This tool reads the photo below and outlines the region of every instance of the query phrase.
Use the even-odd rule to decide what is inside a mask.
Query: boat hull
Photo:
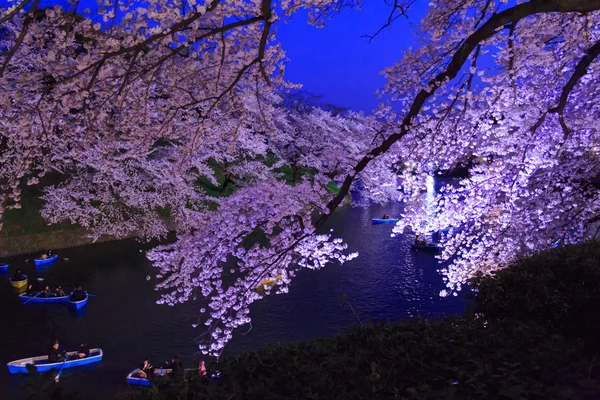
[[[82,300],[78,301],[71,301],[68,296],[67,299],[67,300],[69,304],[69,307],[74,308],[72,309],[78,310],[85,306],[87,303],[89,297],[86,292],[86,298]]]
[[[139,377],[139,369],[135,369],[127,375],[126,380],[129,385],[144,386],[151,386],[152,382],[148,379]],[[155,368],[154,371],[154,377],[165,376],[171,373],[172,371],[171,369]],[[199,371],[196,369],[184,369],[185,374],[190,371]]]
[[[8,369],[10,374],[28,373],[27,368],[27,364],[33,364],[36,368],[38,372],[42,372],[64,368],[72,368],[89,364],[101,361],[103,356],[102,349],[96,348],[90,350],[90,356],[82,359],[68,360],[65,362],[48,363],[48,357],[44,356],[34,357],[13,361],[7,364]]]
[[[28,280],[27,278],[23,280],[13,281],[11,278],[10,281],[12,287],[19,289],[24,287],[27,286]]]
[[[4,265],[0,265],[0,273],[7,272],[8,270],[9,264],[2,264]]]
[[[34,262],[36,266],[40,266],[45,265],[52,263],[57,260],[58,260],[58,255],[55,255],[51,257],[46,259],[34,259]]]
[[[64,303],[68,302],[68,296],[52,297],[37,297],[29,296],[22,294],[18,296],[22,301],[26,302],[37,303]]]
[[[384,224],[395,223],[399,221],[399,219],[372,219],[372,224]]]
[[[148,379],[142,378],[139,377],[139,369],[135,369],[134,371],[130,372],[127,376],[127,383],[131,385],[144,386],[150,386],[152,382]],[[171,373],[172,371],[171,369],[155,368],[154,371],[154,376],[164,376]]]

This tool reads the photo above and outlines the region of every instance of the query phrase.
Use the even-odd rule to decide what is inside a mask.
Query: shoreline
[[[95,241],[85,236],[89,233],[83,228],[74,228],[76,229],[58,230],[38,233],[34,233],[4,237],[0,237],[0,257],[4,258],[43,252],[49,249],[56,250],[109,242],[135,238],[138,235],[133,235],[123,238],[117,238],[110,236],[102,236]]]

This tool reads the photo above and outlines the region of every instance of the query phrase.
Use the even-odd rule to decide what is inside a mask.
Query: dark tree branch
[[[549,110],[549,112],[562,114],[566,106],[569,95],[581,77],[582,77],[587,73],[587,69],[592,62],[600,55],[600,40],[586,51],[586,55],[580,60],[566,85],[564,87],[559,102],[557,106]]]

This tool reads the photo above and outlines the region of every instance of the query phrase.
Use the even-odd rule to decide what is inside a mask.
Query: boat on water
[[[80,366],[101,361],[103,356],[103,351],[99,348],[95,348],[90,350],[89,356],[81,359],[75,359],[71,360],[67,358],[67,361],[53,362],[55,363],[48,362],[48,355],[26,358],[9,362],[7,365],[9,373],[13,374],[24,373],[24,374],[28,373],[27,368],[27,364],[33,364],[36,368],[38,372],[42,372],[56,369],[67,368],[71,368]],[[70,352],[71,354],[75,352]]]
[[[129,373],[126,378],[128,385],[147,386],[151,386],[153,382],[149,379],[145,378],[141,378],[139,375],[140,369],[138,368]],[[172,369],[155,368],[153,377],[166,376],[172,372]],[[220,378],[220,372],[217,372],[211,375],[208,379],[211,380]],[[191,371],[196,373],[199,369],[184,369],[184,372],[187,373]]]
[[[68,300],[69,296],[47,297],[36,296],[31,296],[24,294],[22,294],[18,296],[22,301],[26,302],[45,303],[66,303]]]
[[[282,277],[283,276],[279,275],[277,277],[273,279],[267,278],[262,280],[261,282],[257,287],[257,289],[264,289],[264,286],[272,286],[278,281],[276,280],[280,280]]]
[[[399,219],[396,219],[391,218],[387,219],[372,219],[372,224],[382,224],[395,223],[399,221]]]
[[[146,386],[151,386],[151,381],[146,378],[141,378],[139,375],[140,369],[138,368],[130,372],[127,376],[127,383],[131,385]],[[154,371],[154,377],[161,376],[165,376],[171,373],[172,371],[171,369],[155,368]],[[187,369],[183,371],[188,371]]]
[[[7,272],[8,270],[9,264],[0,264],[0,273]]]
[[[420,251],[431,253],[438,253],[442,251],[442,247],[434,244],[424,245],[418,245],[415,244],[411,245],[411,248],[415,250]]]
[[[70,307],[76,310],[78,310],[85,306],[87,303],[89,296],[87,292],[85,292],[86,296],[84,299],[76,301],[70,299],[73,294],[72,292],[68,297],[67,295],[67,300],[68,302]]]
[[[28,279],[26,275],[22,275],[26,278],[22,280],[13,280],[11,277],[9,280],[11,284],[13,287],[18,289],[23,288],[27,285],[28,281]]]
[[[53,256],[45,258],[35,259],[34,260],[35,265],[37,266],[46,265],[58,260],[58,255],[53,255]]]

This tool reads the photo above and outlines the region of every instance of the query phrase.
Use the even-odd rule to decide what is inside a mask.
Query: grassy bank
[[[387,323],[355,328],[338,337],[292,344],[278,348],[270,348],[222,359],[219,364],[222,378],[205,386],[194,380],[126,393],[123,399],[366,399],[597,399],[600,392],[600,367],[597,342],[600,337],[600,244],[591,243],[555,250],[526,259],[492,277],[477,277],[471,284],[477,290],[472,297],[472,311],[462,316],[431,321],[415,319],[398,323]]]

